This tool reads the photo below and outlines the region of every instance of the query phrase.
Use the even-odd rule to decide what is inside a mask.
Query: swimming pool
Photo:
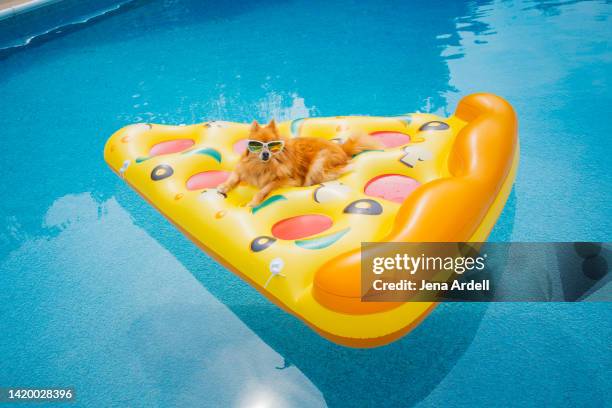
[[[330,344],[262,298],[256,291],[208,258],[107,169],[102,157],[103,144],[113,131],[130,122],[193,123],[209,119],[242,120],[349,114],[397,114],[420,110],[448,115],[462,96],[478,91],[498,93],[514,104],[520,119],[521,161],[515,189],[490,239],[501,241],[609,241],[612,228],[611,129],[608,112],[611,103],[609,42],[611,5],[604,2],[483,1],[479,2],[420,1],[411,3],[362,1],[320,2],[270,0],[259,2],[223,3],[180,0],[136,1],[108,14],[31,41],[28,46],[0,52],[0,155],[5,175],[0,186],[0,328],[0,385],[74,385],[80,405],[239,406],[255,402],[277,406],[416,406],[530,405],[603,406],[610,379],[612,324],[610,303],[548,304],[448,304],[438,307],[420,327],[398,342],[375,350],[353,350]]]

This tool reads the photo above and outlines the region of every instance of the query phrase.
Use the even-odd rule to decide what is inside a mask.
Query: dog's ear
[[[272,130],[276,130],[276,124],[274,119],[271,119],[267,126],[268,128]]]
[[[260,129],[260,126],[256,119],[254,120],[251,125],[250,131],[253,132],[254,132]]]

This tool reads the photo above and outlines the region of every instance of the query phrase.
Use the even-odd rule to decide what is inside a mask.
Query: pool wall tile
[[[115,0],[36,0],[8,7],[0,10],[0,50],[26,45],[36,37],[50,33],[65,26],[89,20],[97,16],[103,15],[123,5],[132,2],[125,0],[121,1]]]

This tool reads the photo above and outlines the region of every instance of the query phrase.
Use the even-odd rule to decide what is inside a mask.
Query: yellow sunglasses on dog
[[[277,141],[262,142],[257,140],[247,140],[247,148],[250,152],[254,153],[258,153],[263,150],[267,150],[272,153],[278,153],[282,151],[284,147],[284,141],[279,140]]]

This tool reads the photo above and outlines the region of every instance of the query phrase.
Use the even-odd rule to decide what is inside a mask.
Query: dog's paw
[[[222,184],[218,186],[217,185],[216,191],[217,189],[217,192],[223,195],[227,195],[227,193],[229,189],[227,185],[226,184]]]

